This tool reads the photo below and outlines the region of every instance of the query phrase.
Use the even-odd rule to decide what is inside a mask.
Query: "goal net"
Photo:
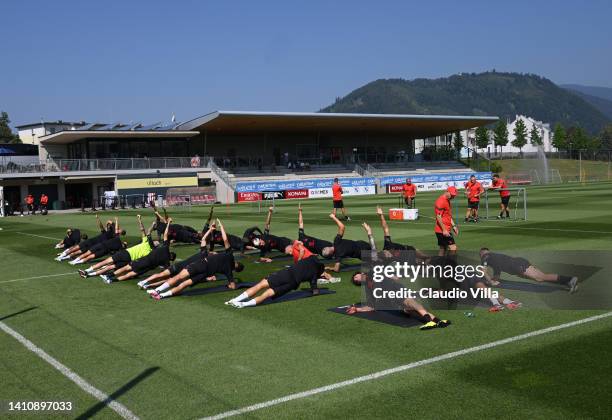
[[[510,213],[509,219],[517,221],[522,220],[527,220],[527,188],[515,187],[514,188],[498,189],[486,189],[481,199],[481,207],[479,211],[479,218],[487,220],[509,220],[498,218],[501,210],[501,198],[499,192],[502,191],[509,191],[511,195],[507,208]]]

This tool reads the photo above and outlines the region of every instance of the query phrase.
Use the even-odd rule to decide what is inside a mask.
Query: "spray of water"
[[[543,183],[548,184],[550,181],[550,174],[547,157],[545,153],[542,144],[537,147],[537,153],[539,165],[540,172],[543,174],[542,179]]]

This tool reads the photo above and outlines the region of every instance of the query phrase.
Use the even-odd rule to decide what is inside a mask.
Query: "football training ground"
[[[197,293],[218,284],[196,285],[193,294],[155,302],[136,286],[136,280],[106,285],[98,278],[81,279],[73,266],[54,261],[54,244],[62,238],[67,227],[77,227],[90,234],[96,231],[93,212],[4,218],[0,222],[0,350],[0,397],[5,411],[8,401],[71,401],[74,409],[69,413],[47,413],[44,417],[73,418],[204,418],[208,417],[281,418],[611,418],[609,390],[612,373],[612,313],[608,307],[595,310],[557,310],[529,307],[492,314],[480,307],[469,317],[460,310],[436,311],[440,317],[453,321],[449,328],[420,331],[334,313],[328,309],[360,301],[361,291],[350,283],[350,272],[341,272],[342,282],[327,286],[337,293],[242,309],[223,305],[237,292]],[[482,246],[506,250],[528,258],[531,252],[558,250],[612,251],[612,182],[528,188],[529,221],[484,221],[478,224],[460,224],[459,249],[476,251]],[[429,250],[436,249],[432,218],[435,193],[421,193],[416,200],[422,216],[417,222],[389,222],[394,241]],[[377,203],[387,209],[396,205],[397,196],[346,197],[345,202],[353,221],[347,223],[346,238],[366,239],[360,224],[363,220],[371,223],[378,244],[382,244],[382,232],[374,210]],[[241,235],[245,228],[264,224],[265,214],[251,204],[216,207],[215,212],[230,233]],[[331,240],[337,229],[327,216],[332,208],[329,200],[302,201],[307,234]],[[297,201],[276,202],[271,233],[297,237]],[[141,211],[146,226],[152,221],[151,209],[101,212],[103,218],[118,215],[132,245],[139,239],[135,215]],[[255,264],[256,255],[245,257],[246,269],[237,276],[243,281],[255,281],[290,262],[285,258],[270,264]],[[201,228],[210,208],[168,209],[175,222]],[[182,245],[175,248],[180,259],[197,252],[197,246]],[[518,290],[511,295],[528,303],[530,292]],[[465,201],[460,193],[455,204],[463,214]],[[40,418],[40,414],[22,412],[13,416]]]

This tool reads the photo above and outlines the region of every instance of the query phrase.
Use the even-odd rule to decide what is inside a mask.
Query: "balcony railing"
[[[0,165],[0,173],[25,173],[58,172],[99,171],[135,170],[152,169],[173,169],[196,168],[208,168],[211,160],[209,157],[195,157],[144,158],[97,159],[58,159],[29,164],[21,164],[10,162]]]

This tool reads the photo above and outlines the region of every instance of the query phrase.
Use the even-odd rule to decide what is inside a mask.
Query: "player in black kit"
[[[230,301],[225,303],[237,308],[241,308],[259,305],[267,299],[276,299],[293,290],[297,289],[302,282],[309,282],[313,295],[317,295],[320,291],[317,287],[317,281],[322,274],[324,270],[323,264],[319,262],[317,257],[314,255],[299,261],[294,265],[271,274],[249,289]]]
[[[518,257],[512,257],[504,254],[491,252],[488,248],[481,248],[480,253],[481,263],[493,270],[493,275],[486,273],[487,279],[489,283],[494,285],[498,284],[500,276],[502,272],[541,282],[552,282],[561,284],[567,286],[570,293],[575,293],[578,288],[578,278],[554,273],[545,273],[533,265],[526,259]]]
[[[207,253],[202,255],[200,259],[192,263],[167,281],[155,289],[149,291],[151,296],[155,299],[158,300],[180,294],[186,287],[190,287],[201,282],[207,281],[207,277],[211,276],[217,273],[224,274],[227,278],[227,287],[231,289],[236,289],[236,284],[233,276],[233,272],[241,272],[244,268],[243,264],[234,260],[233,252],[230,245],[222,223],[217,218],[217,224],[220,228],[225,241],[225,252],[210,255]]]
[[[333,243],[333,251],[332,256],[336,261],[334,265],[326,267],[327,270],[338,272],[340,271],[341,261],[344,258],[354,258],[361,259],[363,251],[369,251],[375,248],[374,240],[371,234],[371,230],[366,223],[362,224],[368,235],[369,242],[344,239],[345,226],[333,213],[328,216],[337,224],[338,232]]]
[[[313,253],[320,255],[327,258],[333,256],[333,244],[332,242],[316,238],[305,234],[301,204],[298,204],[298,240],[303,243],[304,247]]]

